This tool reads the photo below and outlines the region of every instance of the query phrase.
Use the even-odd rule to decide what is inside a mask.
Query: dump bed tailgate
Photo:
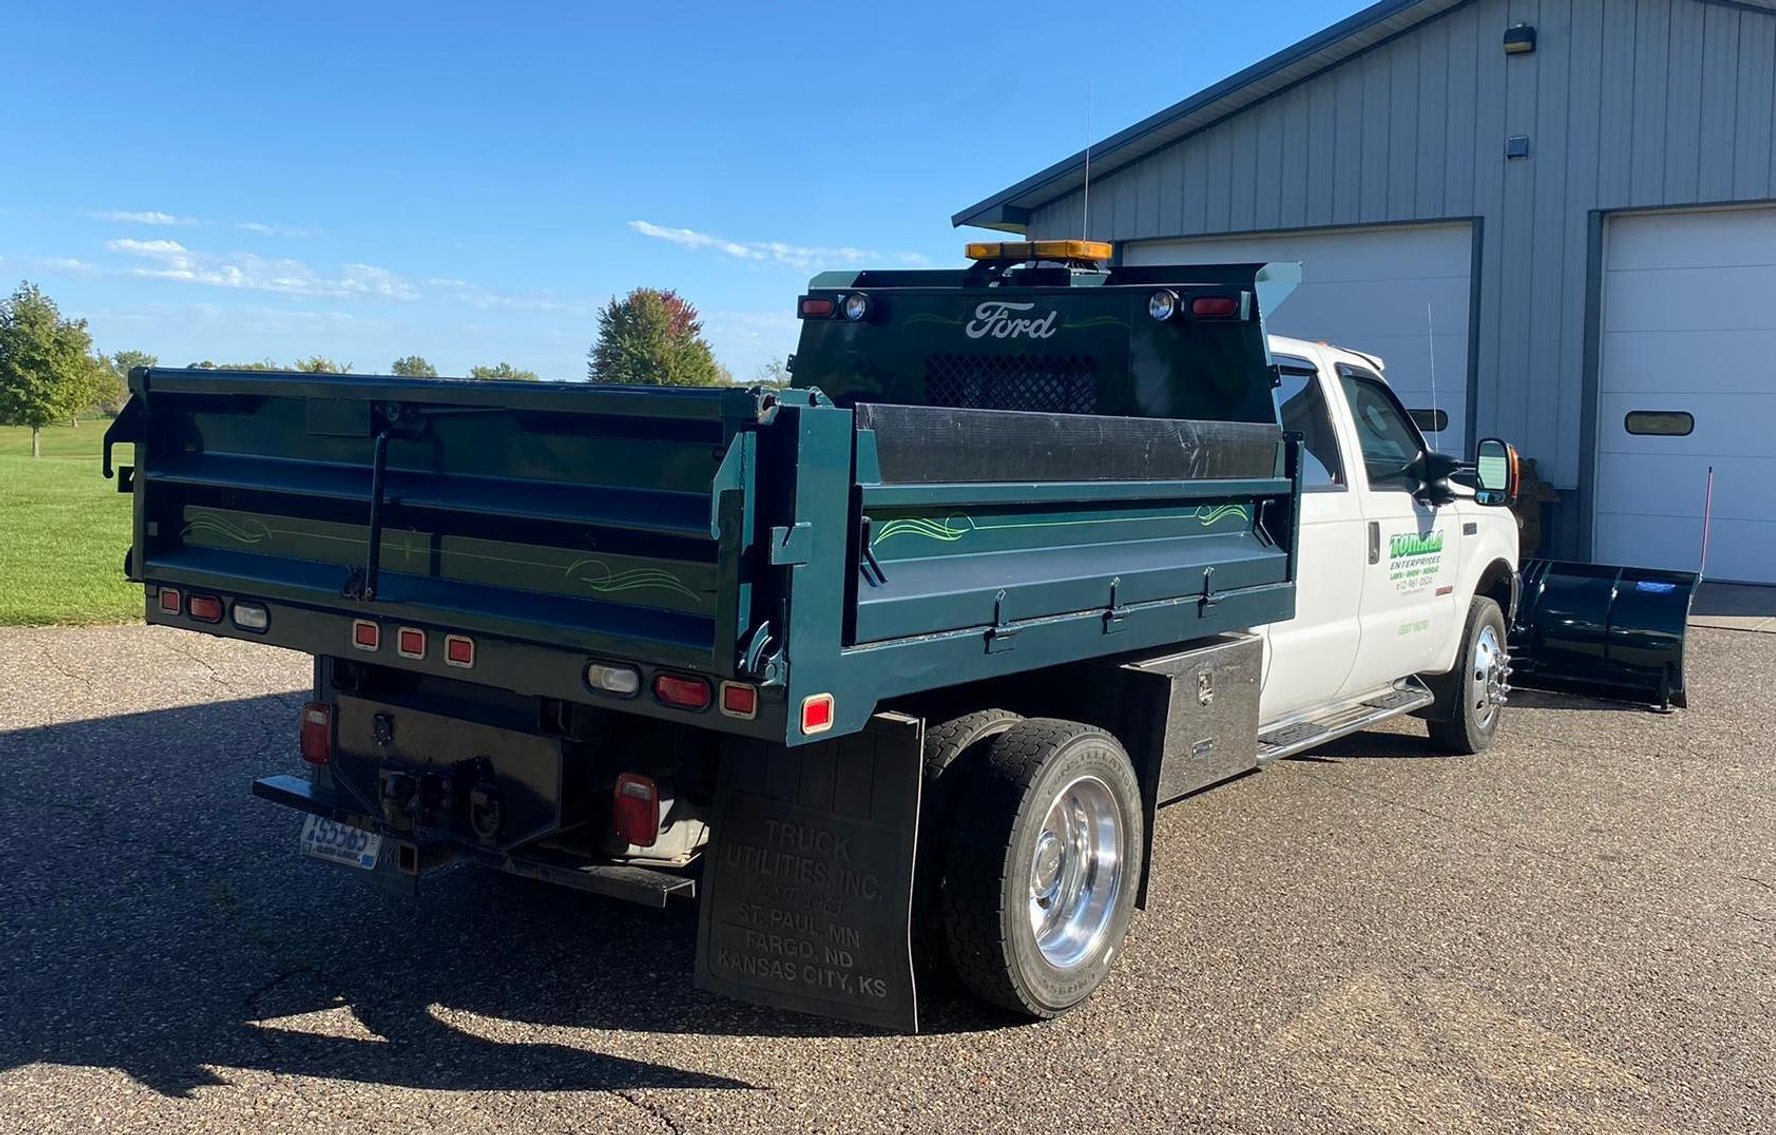
[[[774,403],[770,396],[736,389],[692,390],[149,369],[131,375],[132,400],[112,439],[135,441],[132,575],[147,582],[448,627],[719,674],[732,674],[751,596],[741,565],[752,534],[751,462],[756,430]]]

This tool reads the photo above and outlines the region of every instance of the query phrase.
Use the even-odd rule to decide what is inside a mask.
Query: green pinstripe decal
[[[1215,506],[1201,506],[1187,513],[1159,516],[1113,517],[1082,520],[1030,521],[999,523],[981,523],[966,514],[952,514],[941,519],[918,517],[897,518],[884,523],[871,541],[873,547],[897,536],[913,536],[945,543],[960,541],[972,532],[1146,522],[1173,520],[1195,520],[1205,528],[1235,514],[1249,524],[1250,516],[1247,506],[1224,504]]]

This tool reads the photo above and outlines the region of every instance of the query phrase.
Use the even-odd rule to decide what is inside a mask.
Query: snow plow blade
[[[1523,566],[1521,599],[1511,633],[1512,685],[1580,694],[1611,700],[1647,703],[1660,710],[1687,706],[1684,666],[1685,633],[1692,600],[1699,580],[1698,573],[1534,559]]]

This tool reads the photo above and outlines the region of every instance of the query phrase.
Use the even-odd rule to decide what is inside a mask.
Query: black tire
[[[942,893],[943,919],[954,971],[969,991],[983,1000],[1032,1017],[1052,1018],[1083,1002],[1105,980],[1132,918],[1144,850],[1144,823],[1139,785],[1123,747],[1106,732],[1070,721],[1029,718],[1000,735],[972,771],[948,849]],[[1107,883],[1104,912],[1082,946],[1082,957],[1058,967],[1044,953],[1031,922],[1033,861],[1050,807],[1066,791],[1078,791],[1081,784],[1119,813],[1118,872],[1114,885]]]
[[[1491,704],[1475,686],[1485,665],[1482,657],[1490,630],[1490,641],[1501,652],[1508,638],[1502,611],[1490,597],[1478,596],[1471,601],[1456,669],[1430,680],[1436,699],[1428,716],[1428,733],[1433,744],[1454,754],[1475,755],[1489,747],[1497,730],[1503,707]]]
[[[915,964],[922,976],[943,983],[954,981],[943,924],[941,894],[944,863],[959,804],[971,766],[989,742],[1022,720],[1020,715],[1001,709],[982,709],[931,726],[925,732],[923,783],[915,867],[912,918],[912,945]]]

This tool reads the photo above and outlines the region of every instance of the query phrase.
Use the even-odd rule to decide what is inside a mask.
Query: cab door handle
[[[1380,562],[1380,534],[1378,521],[1369,521],[1368,526],[1368,564],[1374,565]]]

